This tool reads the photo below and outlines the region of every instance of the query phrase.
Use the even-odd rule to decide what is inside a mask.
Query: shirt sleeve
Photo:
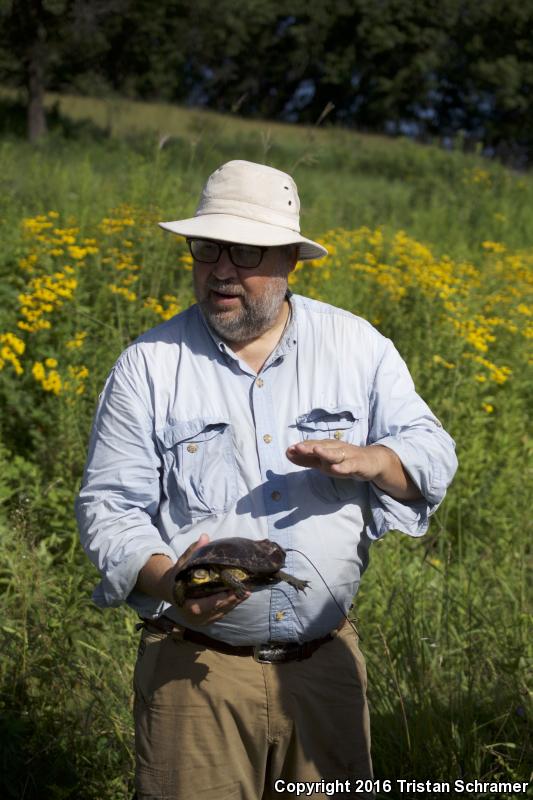
[[[103,577],[93,593],[93,600],[101,607],[118,605],[129,598],[129,602],[141,615],[154,616],[169,605],[134,590],[139,572],[151,555],[161,553],[176,561],[176,554],[163,540],[153,521],[157,514],[160,500],[160,484],[159,477],[160,459],[155,443],[152,420],[135,376],[135,371],[127,370],[119,362],[112,371],[101,395],[93,426],[82,487],[76,499],[75,507],[82,546]]]
[[[395,529],[413,536],[422,536],[427,530],[430,517],[441,503],[457,469],[457,459],[455,453],[455,443],[421,397],[416,393],[413,381],[405,363],[390,340],[386,339],[384,348],[375,375],[370,401],[370,423],[368,443],[384,445],[395,452],[423,496],[421,500],[403,501],[393,498],[373,483],[369,483],[370,514],[369,535],[376,540],[389,530]]]

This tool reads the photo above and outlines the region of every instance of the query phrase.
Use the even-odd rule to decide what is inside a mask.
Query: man
[[[456,468],[453,442],[415,390],[406,366],[391,343],[365,321],[345,311],[289,293],[287,277],[298,259],[323,258],[327,250],[299,234],[299,199],[293,178],[271,167],[235,160],[217,169],[206,183],[195,218],[160,224],[165,229],[186,237],[192,254],[196,305],[140,337],[118,360],[106,384],[96,416],[83,486],[76,505],[83,546],[103,575],[94,600],[104,607],[126,601],[146,621],[135,671],[135,707],[138,798],[267,799],[291,792],[290,781],[313,781],[316,797],[343,796],[357,779],[371,779],[371,768],[365,669],[354,629],[343,622],[367,563],[370,542],[393,527],[416,537],[426,532],[429,516],[442,500]],[[287,550],[286,571],[310,583],[304,594],[285,582],[248,592],[241,600],[232,590],[175,605],[174,577],[197,547],[228,535],[273,540]]]

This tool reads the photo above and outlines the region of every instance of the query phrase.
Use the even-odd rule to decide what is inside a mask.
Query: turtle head
[[[201,585],[209,582],[212,578],[209,570],[201,568],[193,570],[190,576],[190,582],[195,585]]]

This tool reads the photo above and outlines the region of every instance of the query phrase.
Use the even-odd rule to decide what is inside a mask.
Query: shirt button
[[[278,491],[273,491],[271,494],[271,499],[274,499],[272,500],[277,501],[281,499],[281,493]]]
[[[263,387],[264,383],[263,379],[259,378],[256,381],[256,386],[259,388]]]
[[[271,443],[272,439],[272,436],[269,434],[265,434],[263,437],[264,442],[268,444]]]
[[[195,453],[198,449],[198,445],[192,443],[187,446],[187,451],[190,453]]]
[[[342,431],[338,430],[336,432],[335,430],[334,437],[337,441],[338,440],[342,439],[343,435]]]
[[[275,620],[278,621],[282,621],[285,617],[285,612],[281,611],[277,611],[275,615]]]

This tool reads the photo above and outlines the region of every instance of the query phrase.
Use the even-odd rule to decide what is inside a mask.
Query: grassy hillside
[[[460,470],[426,537],[419,541],[391,533],[376,545],[356,603],[369,669],[376,775],[391,779],[528,779],[533,768],[532,709],[528,670],[531,660],[530,439],[533,254],[533,180],[471,155],[343,131],[256,123],[203,112],[143,104],[60,98],[49,139],[34,149],[17,137],[17,107],[7,98],[0,147],[0,400],[0,550],[2,557],[1,743],[10,769],[2,789],[4,797],[120,800],[131,790],[130,680],[137,640],[135,615],[125,608],[101,613],[90,604],[90,590],[97,577],[77,544],[72,504],[84,464],[88,433],[98,393],[117,354],[140,332],[191,304],[190,261],[181,241],[159,230],[156,222],[192,214],[204,179],[217,165],[235,157],[261,161],[293,173],[301,191],[303,232],[324,242],[332,254],[326,261],[303,264],[290,280],[293,290],[332,302],[367,318],[395,342],[409,366],[419,390],[457,442]]]
[[[79,220],[94,219],[104,202],[109,207],[120,202],[157,204],[164,216],[192,213],[205,176],[222,162],[238,157],[272,164],[295,175],[302,199],[303,227],[315,235],[336,226],[348,228],[385,225],[394,230],[401,228],[424,241],[432,242],[457,255],[475,255],[481,241],[488,239],[499,240],[512,247],[526,246],[533,241],[533,221],[529,212],[533,201],[533,182],[529,175],[512,174],[496,163],[434,147],[324,127],[300,127],[238,119],[209,112],[123,101],[109,101],[49,96],[48,105],[57,110],[51,114],[52,137],[35,153],[7,134],[2,157],[2,188],[11,194],[13,212],[35,213],[52,207],[64,213],[75,213]],[[4,130],[22,129],[11,101],[5,100]]]

